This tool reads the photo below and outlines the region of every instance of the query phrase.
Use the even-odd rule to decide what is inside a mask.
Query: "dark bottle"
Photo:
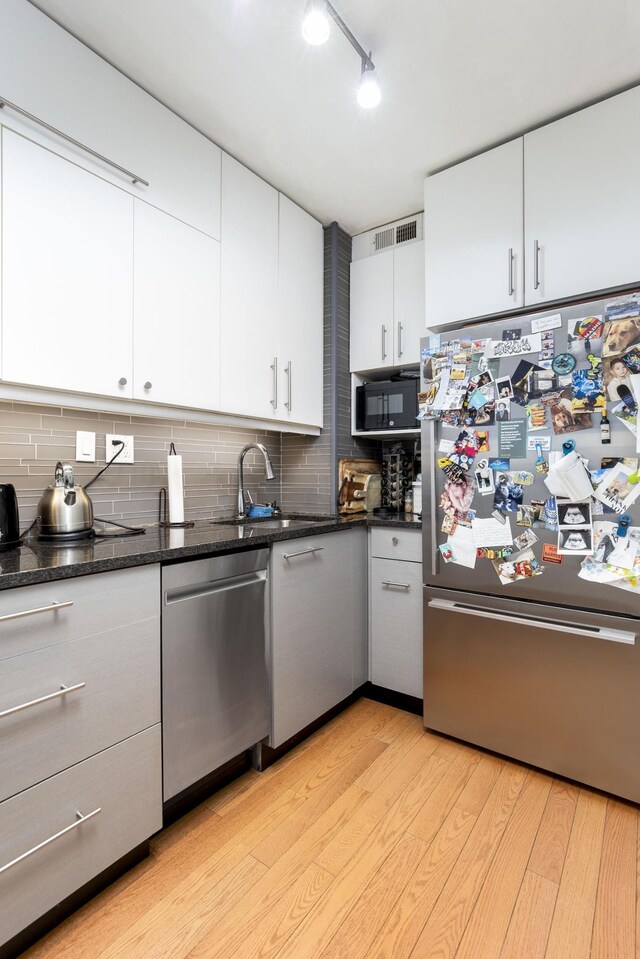
[[[607,415],[605,406],[602,411],[600,425],[601,444],[610,444],[611,440],[611,431],[610,422]]]

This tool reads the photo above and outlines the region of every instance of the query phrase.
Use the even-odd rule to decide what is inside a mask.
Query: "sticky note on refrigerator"
[[[458,524],[455,530],[448,538],[447,542],[452,551],[452,559],[448,561],[471,569],[475,569],[476,559],[476,548],[474,534],[471,528]]]

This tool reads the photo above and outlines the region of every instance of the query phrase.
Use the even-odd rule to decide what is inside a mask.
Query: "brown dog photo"
[[[612,356],[626,352],[630,347],[640,342],[640,316],[627,318],[610,320],[605,323],[602,356]]]

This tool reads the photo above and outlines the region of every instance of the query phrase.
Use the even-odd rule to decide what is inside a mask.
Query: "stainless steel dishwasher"
[[[190,562],[164,566],[162,570],[162,629],[163,779],[165,803],[267,736],[269,731],[269,690],[266,660],[266,590],[268,549],[258,549]]]

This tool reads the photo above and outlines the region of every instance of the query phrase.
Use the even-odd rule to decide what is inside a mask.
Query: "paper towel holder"
[[[178,523],[169,521],[168,506],[168,497],[166,488],[162,487],[159,491],[158,524],[160,528],[165,528],[182,529],[194,527],[195,521],[187,521]]]

